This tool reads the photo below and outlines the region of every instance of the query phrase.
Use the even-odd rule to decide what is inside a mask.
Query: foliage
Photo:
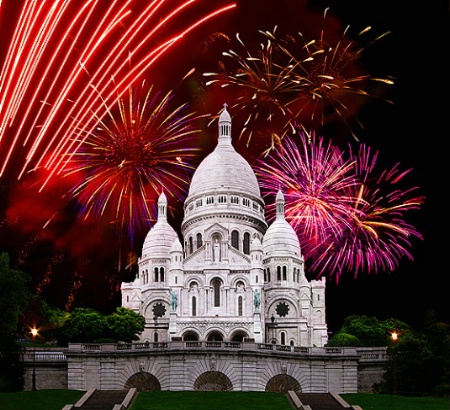
[[[20,315],[26,304],[28,293],[29,291],[27,285],[30,279],[28,275],[18,270],[11,269],[9,256],[6,252],[0,255],[0,362],[0,391],[17,391],[23,388],[24,367],[20,360],[20,347],[18,343],[18,336],[17,331]]]
[[[70,341],[75,342],[92,342],[105,334],[106,328],[106,319],[102,314],[91,308],[76,308],[70,315],[63,329],[63,333],[67,336]]]
[[[339,333],[334,334],[332,338],[330,339],[326,345],[328,347],[334,347],[355,346],[353,347],[361,346],[361,342],[359,338],[353,335],[347,333],[341,332],[337,332]]]
[[[400,331],[409,331],[409,326],[405,323],[395,319],[389,319],[381,321],[374,316],[358,315],[350,315],[345,319],[342,327],[339,331],[339,333],[346,333],[357,337],[361,342],[361,346],[388,346],[391,342],[390,336],[391,332],[394,328]]]
[[[35,327],[38,329],[39,333],[38,335],[39,341],[48,343],[55,340],[59,345],[63,345],[67,344],[65,337],[61,331],[65,324],[69,318],[69,313],[53,307],[49,306],[46,300],[39,295],[29,294],[27,305],[22,313],[20,322],[21,328],[20,332],[24,335],[28,334],[27,339],[29,336],[30,328]]]
[[[344,321],[342,328],[329,339],[327,346],[386,346],[389,359],[382,382],[373,386],[377,393],[392,393],[395,379],[397,390],[400,394],[441,395],[450,395],[449,381],[450,377],[450,326],[439,321],[434,312],[428,312],[427,322],[422,330],[413,330],[406,323],[392,318],[380,321],[376,317],[353,315],[347,317]],[[395,328],[399,337],[395,343],[391,336]]]
[[[69,320],[70,318],[70,313],[57,308],[48,307],[47,313],[47,318],[48,328],[47,339],[52,341],[52,339],[56,340],[58,345],[66,345],[68,341],[64,333],[64,328]]]
[[[109,329],[112,333],[114,338],[119,341],[131,342],[131,341],[140,339],[137,335],[143,332],[145,325],[145,318],[141,315],[128,308],[121,307],[117,307],[116,312],[106,317],[106,322]]]
[[[86,343],[93,342],[99,343],[105,341],[111,343],[121,341],[130,342],[138,339],[137,335],[141,333],[144,329],[146,319],[129,308],[117,307],[115,312],[110,315],[105,315],[91,308],[76,308],[70,313],[61,312],[57,309],[53,309],[49,310],[49,318],[54,328],[72,342]]]

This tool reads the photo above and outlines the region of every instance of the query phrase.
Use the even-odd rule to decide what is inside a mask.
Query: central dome
[[[218,143],[214,151],[207,156],[201,163],[193,175],[188,196],[192,198],[206,194],[228,190],[245,194],[260,199],[260,190],[257,179],[252,169],[249,164],[233,147],[231,141],[231,118],[225,107],[219,118],[219,138]]]

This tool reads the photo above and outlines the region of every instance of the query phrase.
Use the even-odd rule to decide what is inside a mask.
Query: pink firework
[[[281,189],[285,192],[286,202],[286,217],[298,234],[301,246],[310,271],[319,276],[326,274],[338,280],[343,273],[352,272],[355,277],[361,272],[372,273],[395,270],[403,258],[413,259],[410,249],[412,236],[421,239],[421,235],[405,218],[407,212],[419,210],[424,201],[424,197],[415,195],[418,188],[401,189],[400,184],[411,170],[400,172],[398,164],[388,171],[384,170],[377,176],[375,167],[378,154],[371,156],[370,149],[362,144],[357,155],[349,149],[349,155],[330,144],[324,147],[322,139],[299,132],[300,142],[298,146],[287,136],[282,142],[282,147],[272,152],[269,156],[267,163],[260,161],[257,168],[263,190],[271,192]]]
[[[4,62],[0,69],[0,152],[1,158],[0,177],[9,170],[18,178],[38,167],[43,167],[57,173],[60,169],[62,158],[72,150],[70,137],[74,129],[80,128],[82,123],[87,134],[96,127],[96,119],[104,117],[106,106],[112,106],[129,87],[142,80],[143,74],[189,33],[201,24],[236,6],[232,4],[219,8],[203,8],[198,18],[192,19],[191,9],[196,0],[167,3],[163,0],[144,2],[133,0],[107,2],[98,0],[79,1],[63,0],[59,1],[24,1],[19,14],[0,15],[8,24],[3,27],[9,40],[8,47],[0,46],[0,60]],[[19,157],[21,168],[17,175],[9,168],[13,165],[17,168]],[[8,13],[9,0],[2,7],[1,14]],[[85,122],[85,113],[93,113],[91,122]]]
[[[157,199],[161,191],[181,201],[186,193],[189,173],[193,168],[190,162],[198,153],[191,141],[199,131],[195,126],[200,117],[186,112],[187,104],[183,104],[171,111],[171,101],[174,96],[172,90],[164,95],[153,91],[153,86],[146,87],[144,82],[140,89],[129,89],[128,99],[121,98],[117,102],[117,106],[112,108],[106,107],[107,116],[102,119],[96,118],[97,128],[86,136],[83,124],[74,145],[75,151],[69,154],[67,164],[63,169],[65,177],[69,177],[75,184],[70,194],[77,200],[81,207],[81,214],[85,217],[104,218],[116,224],[120,233],[125,227],[132,238],[134,231],[151,226]]]
[[[342,152],[330,142],[326,143],[321,138],[302,132],[298,134],[300,141],[299,147],[290,137],[286,137],[278,147],[264,160],[257,160],[256,170],[263,190],[271,194],[281,189],[284,193],[286,200],[286,209],[287,217],[294,228],[316,246],[327,241],[330,235],[334,236],[340,233],[342,225],[346,223],[348,208],[353,202],[349,194],[350,188],[355,182],[352,173],[352,161],[344,161]],[[274,206],[269,204],[268,215],[273,217]]]
[[[376,151],[372,156],[370,148],[362,144],[356,154],[350,149],[350,157],[355,165],[355,177],[358,181],[357,185],[352,186],[353,205],[349,208],[347,225],[343,225],[341,234],[328,243],[311,250],[313,254],[311,268],[321,274],[327,271],[335,274],[337,282],[343,272],[352,272],[355,278],[360,272],[375,273],[382,271],[390,272],[396,269],[404,258],[414,260],[411,250],[412,246],[411,238],[423,239],[421,235],[413,225],[407,222],[406,217],[410,212],[419,210],[426,198],[415,193],[420,189],[416,186],[404,189],[404,178],[408,176],[412,170],[400,171],[398,163],[390,169],[378,171],[376,166],[378,155]]]

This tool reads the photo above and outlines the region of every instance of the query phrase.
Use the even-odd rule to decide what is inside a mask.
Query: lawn
[[[200,392],[198,391],[176,392],[153,391],[151,392],[139,393],[130,410],[231,410],[293,410],[285,394],[280,393],[262,392]]]
[[[29,391],[6,393],[0,393],[0,410],[60,410],[67,404],[74,404],[84,395],[84,391],[60,389],[52,389],[50,390]]]
[[[226,410],[230,409],[237,410],[292,410],[286,396],[280,393],[252,392],[200,392],[194,391],[180,392],[152,391],[139,393],[130,410]],[[59,389],[8,393],[0,393],[0,410],[60,410],[67,404],[74,404],[82,397],[85,392],[76,390],[63,390]],[[397,395],[365,394],[343,394],[342,396],[349,404],[357,404],[364,410],[450,410],[450,399],[439,397],[410,397]]]
[[[354,405],[358,405],[364,410],[450,410],[450,398],[438,397],[412,397],[396,395],[374,394],[344,394],[340,396],[350,404]]]

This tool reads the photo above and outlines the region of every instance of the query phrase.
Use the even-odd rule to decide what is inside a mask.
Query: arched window
[[[160,270],[160,281],[163,282],[164,282],[165,278],[165,271],[164,267],[161,267]]]
[[[271,282],[271,275],[270,268],[267,268],[267,281],[270,282]]]
[[[231,233],[231,246],[235,248],[235,249],[239,249],[239,233],[237,230],[233,230]]]
[[[155,267],[154,270],[154,282],[158,282],[159,280],[159,272],[158,267]]]
[[[285,332],[281,332],[280,337],[281,335],[281,345],[285,345],[286,343],[286,334]]]
[[[279,266],[277,266],[277,281],[281,281],[281,267]]]
[[[201,233],[197,233],[196,237],[197,245],[197,249],[199,249],[202,245],[203,244],[202,241],[202,237]]]
[[[282,269],[283,275],[283,280],[287,280],[287,267],[285,266],[284,265]]]
[[[238,316],[242,316],[243,314],[243,298],[244,297],[240,296],[238,298]]]
[[[213,289],[214,305],[216,307],[220,306],[220,292],[221,282],[219,279],[215,279],[212,284],[213,285]]]
[[[158,332],[155,332],[154,335],[154,342],[158,342],[159,337],[158,336]]]
[[[196,297],[194,297],[196,296],[192,297],[192,316],[196,316]]]
[[[243,245],[243,253],[248,255],[249,253],[250,255],[250,234],[246,232],[245,234],[244,232]]]
[[[189,237],[189,254],[192,254],[194,249],[193,248],[193,241],[192,237]]]

